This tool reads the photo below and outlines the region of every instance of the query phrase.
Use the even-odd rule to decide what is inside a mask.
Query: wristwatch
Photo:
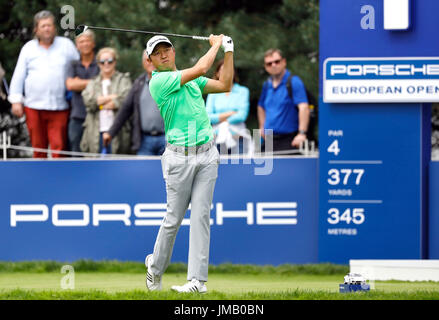
[[[300,135],[301,134],[306,135],[307,133],[307,132],[303,130],[300,130],[298,131]]]

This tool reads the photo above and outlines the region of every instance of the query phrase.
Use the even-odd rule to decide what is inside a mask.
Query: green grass
[[[375,282],[375,289],[367,293],[338,294],[338,285],[348,271],[348,267],[328,264],[316,265],[284,265],[275,267],[271,266],[235,265],[227,264],[209,267],[208,294],[180,294],[169,291],[172,284],[183,284],[186,280],[186,264],[172,264],[163,277],[163,292],[148,292],[145,287],[145,268],[142,263],[109,261],[97,262],[82,260],[69,264],[75,267],[75,290],[61,290],[61,279],[66,275],[59,272],[64,263],[44,261],[12,263],[8,262],[0,262],[0,299],[106,299],[182,300],[186,299],[195,300],[285,300],[296,299],[343,300],[366,299],[377,300],[402,299],[439,300],[439,283],[431,282],[405,282],[399,281]]]
[[[143,263],[139,262],[124,262],[113,260],[94,261],[92,260],[79,260],[74,262],[42,261],[35,261],[13,262],[0,261],[0,273],[11,272],[27,272],[36,273],[59,272],[62,266],[67,264],[73,266],[76,272],[102,272],[145,273],[145,267]],[[339,265],[326,263],[318,264],[310,264],[300,265],[286,264],[277,266],[267,265],[263,266],[255,265],[243,265],[237,264],[226,263],[218,265],[209,265],[209,274],[235,274],[239,273],[246,274],[310,274],[321,275],[340,274],[344,275],[349,272],[349,267],[345,265]],[[187,271],[187,265],[183,263],[172,263],[168,268],[166,274],[183,273]]]

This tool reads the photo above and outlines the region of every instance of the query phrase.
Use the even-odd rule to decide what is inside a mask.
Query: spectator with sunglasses
[[[111,127],[118,112],[124,100],[128,94],[131,88],[131,80],[128,73],[122,73],[116,70],[118,55],[115,49],[111,48],[102,48],[97,54],[96,59],[98,63],[100,71],[99,75],[88,83],[82,95],[87,112],[86,118],[84,124],[84,132],[81,141],[80,147],[83,152],[100,153],[104,152],[109,153],[126,154],[131,153],[130,147],[131,141],[131,122],[126,122],[120,131],[112,140],[111,144],[105,147],[103,141],[103,133],[107,132]]]
[[[264,66],[266,71],[270,76],[268,80],[264,83],[258,104],[258,119],[261,136],[264,140],[273,138],[273,152],[291,150],[299,148],[301,143],[307,139],[307,132],[309,121],[309,109],[307,96],[305,87],[301,79],[296,75],[293,76],[291,72],[286,68],[287,64],[286,59],[279,49],[269,49],[264,56]],[[273,130],[271,137],[266,136],[266,130]],[[291,86],[292,95],[289,94],[288,85]],[[289,151],[281,153],[285,154]]]
[[[157,106],[150,93],[149,84],[152,74],[155,68],[149,59],[145,49],[142,55],[142,64],[145,71],[135,80],[132,87],[119,112],[110,130],[103,134],[104,145],[108,145],[114,135],[115,136],[126,121],[130,120],[132,124],[132,149],[137,155],[148,156],[158,156],[163,154],[166,146],[166,140],[164,132],[164,121]]]

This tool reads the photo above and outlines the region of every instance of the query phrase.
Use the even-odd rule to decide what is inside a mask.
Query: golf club
[[[147,34],[161,35],[166,36],[171,36],[189,38],[197,40],[209,40],[209,37],[196,36],[186,35],[167,33],[162,33],[150,31],[134,30],[115,28],[99,27],[83,25],[78,25],[75,31],[76,36],[77,36],[84,32],[88,29],[103,30],[113,31],[126,32],[136,33]]]

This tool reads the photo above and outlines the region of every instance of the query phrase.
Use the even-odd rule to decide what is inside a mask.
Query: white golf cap
[[[167,43],[172,46],[173,46],[171,42],[168,38],[164,36],[158,35],[159,36],[154,36],[150,39],[149,40],[146,45],[146,50],[148,57],[150,56],[154,49],[156,45],[157,45],[160,43]]]

